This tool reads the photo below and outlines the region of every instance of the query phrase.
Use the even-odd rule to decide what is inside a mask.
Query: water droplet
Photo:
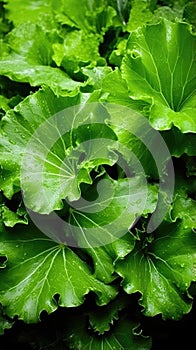
[[[16,142],[12,140],[10,140],[10,143],[14,145],[16,145]]]

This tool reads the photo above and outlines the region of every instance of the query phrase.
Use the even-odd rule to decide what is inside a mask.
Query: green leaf
[[[16,0],[10,1],[11,0],[6,0],[6,5],[5,3],[4,7],[6,10],[6,18],[7,18],[15,25],[13,26],[17,26],[25,22],[30,22],[41,25],[42,26],[46,29],[50,29],[50,31],[52,27],[51,23],[53,18],[52,13],[52,7],[51,5],[52,1],[50,0],[46,2],[44,0],[40,0],[35,2],[34,0],[26,0],[24,4],[23,2],[22,4],[20,0]]]
[[[170,213],[171,219],[174,221],[178,221],[176,220],[181,219],[183,223],[184,228],[195,229],[196,227],[196,201],[192,198],[190,196],[194,197],[196,186],[195,178],[194,177],[187,180],[187,178],[179,177],[180,178],[176,178],[176,186],[173,206],[171,208]]]
[[[65,108],[76,104],[79,102],[80,98],[79,94],[73,96],[57,97],[49,88],[44,90],[41,90],[27,98],[12,111],[8,112],[7,116],[4,117],[1,124],[1,139],[0,146],[1,150],[0,161],[1,166],[0,181],[0,187],[3,191],[6,197],[11,199],[12,195],[19,190],[20,174],[20,169],[22,158],[26,149],[26,147],[35,130],[39,127],[39,125],[52,116]]]
[[[155,210],[158,197],[157,187],[149,185],[146,189],[146,184],[138,177],[133,177],[129,179],[120,179],[117,181],[104,177],[99,181],[95,181],[92,187],[87,190],[87,197],[82,192],[82,198],[77,202],[69,203],[74,207],[70,212],[69,222],[71,225],[70,235],[85,252],[91,257],[93,264],[95,277],[107,283],[117,278],[115,273],[114,264],[118,259],[122,259],[133,250],[135,243],[135,237],[128,232],[131,226],[139,219],[140,215],[146,216]],[[93,199],[97,188],[98,188],[98,198]]]
[[[172,156],[179,157],[183,155],[183,154],[187,154],[189,156],[195,156],[196,154],[196,137],[195,133],[189,133],[183,134],[178,128],[174,127],[173,126],[170,130],[164,131],[163,131],[161,135],[162,135],[169,149]]]
[[[54,61],[58,67],[63,67],[66,72],[71,76],[79,72],[81,67],[90,65],[90,67],[96,66],[97,63],[104,65],[106,61],[100,57],[99,50],[99,45],[102,38],[98,35],[90,33],[86,33],[81,30],[73,30],[61,34],[63,43],[55,42],[52,47],[54,52],[52,57]]]
[[[3,335],[5,330],[8,329],[10,329],[12,326],[14,322],[14,321],[11,320],[3,314],[3,312],[0,307],[0,335]]]
[[[186,5],[184,9],[183,16],[183,18],[193,26],[193,31],[195,31],[196,29],[196,19],[194,13],[195,15],[196,9],[196,3],[193,1],[189,1]]]
[[[127,45],[126,55],[121,66],[123,78],[126,80],[132,98],[139,100],[143,100],[151,103],[151,107],[149,111],[149,118],[153,127],[159,130],[165,130],[170,129],[173,125],[180,129],[182,133],[192,132],[196,132],[195,121],[195,106],[196,101],[195,86],[195,73],[196,69],[195,50],[195,45],[196,37],[191,34],[189,26],[185,23],[173,23],[163,19],[161,22],[155,25],[147,25],[131,33]]]
[[[102,86],[103,79],[110,73],[111,73],[112,69],[110,67],[106,66],[101,67],[101,66],[99,67],[90,68],[86,67],[82,67],[81,70],[84,75],[88,77],[88,85],[93,86],[94,89],[100,89]]]
[[[84,300],[84,296],[92,290],[97,296],[97,303],[101,305],[105,304],[110,300],[114,298],[116,294],[114,287],[105,285],[101,282],[93,277],[89,266],[74,252],[62,244],[57,244],[39,232],[33,225],[29,225],[26,228],[19,226],[12,233],[12,230],[4,230],[0,235],[0,253],[7,256],[8,260],[6,268],[1,269],[0,301],[4,307],[5,313],[11,317],[17,315],[26,322],[38,322],[41,311],[45,310],[49,313],[53,312],[59,306],[73,307],[82,304]],[[56,294],[60,296],[58,302],[55,298]]]
[[[92,334],[92,331],[87,329],[86,324],[87,320],[85,316],[71,313],[70,318],[70,322],[66,330],[65,329],[66,342],[69,346],[70,349],[79,350],[92,350],[90,349],[99,350],[109,350],[113,349],[120,350],[125,349],[142,350],[149,350],[151,347],[151,339],[140,335],[133,335],[134,330],[138,325],[125,315],[122,315],[118,321],[112,326],[111,330],[103,335]]]
[[[1,191],[0,193],[0,222],[3,222],[5,226],[9,227],[13,227],[17,224],[28,224],[28,221],[27,212],[24,206],[20,197],[21,196],[16,195],[11,202],[6,199],[3,195]]]
[[[149,6],[149,1],[143,0],[133,0],[129,20],[127,24],[126,28],[128,32],[131,32],[139,27],[140,27],[147,23],[151,22],[153,18],[153,14],[150,9]]]
[[[187,157],[186,162],[186,167],[187,177],[192,176],[196,176],[196,167],[195,158],[193,157]]]
[[[109,73],[103,80],[102,85],[102,91],[101,89],[102,94],[100,98],[101,101],[105,102],[105,101],[112,104],[117,104],[129,107],[137,111],[143,112],[146,106],[148,106],[147,102],[133,100],[130,95],[128,90],[128,86],[125,79],[122,78],[122,74],[118,68],[116,68],[113,72]]]
[[[175,220],[179,218],[183,220],[184,226],[186,228],[188,227],[194,229],[192,228],[196,228],[196,201],[193,200],[187,196],[182,196],[177,194],[175,199],[173,208],[172,209],[171,214],[174,219]]]
[[[129,232],[122,237],[115,240],[110,244],[98,247],[93,247],[93,245],[89,248],[83,249],[91,258],[93,263],[94,271],[94,276],[105,283],[109,283],[117,278],[117,274],[115,273],[114,262],[118,260],[118,259],[122,259],[133,250],[135,243],[135,239]]]
[[[17,212],[14,212],[12,211],[4,205],[0,205],[0,213],[2,217],[3,223],[4,221],[5,226],[9,227],[13,227],[17,224],[28,224],[27,213],[25,212],[20,212],[20,209],[17,210]]]
[[[0,110],[3,110],[5,112],[10,109],[8,103],[8,99],[5,97],[1,95],[0,96]]]
[[[109,139],[114,139],[116,135],[103,122],[101,125],[101,119],[96,120],[96,115],[89,122],[93,127],[87,126],[89,120],[85,120],[83,114],[78,114],[77,119],[74,113],[74,107],[69,117],[62,112],[62,116],[54,116],[57,112],[63,110],[67,107],[76,105],[80,100],[80,94],[74,96],[56,97],[51,91],[46,89],[35,94],[29,97],[21,104],[16,107],[15,111],[11,111],[2,121],[2,138],[1,145],[2,149],[1,166],[1,187],[8,198],[12,197],[14,190],[14,186],[19,186],[19,182],[23,175],[24,194],[27,199],[25,203],[30,209],[44,213],[48,213],[55,209],[62,209],[62,204],[61,200],[68,196],[70,200],[75,200],[79,198],[80,193],[79,186],[81,182],[92,183],[89,173],[101,163],[112,165],[118,156],[109,150]],[[49,195],[48,200],[40,195],[37,179],[40,171],[44,174],[45,179],[43,183],[46,191],[45,196]],[[77,130],[78,123],[81,124],[78,135],[73,129],[72,121]],[[21,175],[19,170],[23,159],[23,174]],[[81,147],[77,149],[76,142],[81,143]],[[64,177],[65,180],[63,186],[60,180]],[[93,140],[89,146],[88,139]],[[99,137],[104,141],[100,144]],[[71,143],[75,143],[76,150],[74,147]],[[32,145],[27,144],[31,140]],[[28,162],[31,156],[32,162]],[[40,165],[44,169],[40,170]],[[52,124],[57,126],[53,128]],[[64,127],[63,120],[65,121]]]
[[[112,52],[109,57],[109,61],[111,65],[119,66],[120,67],[123,57],[124,57],[127,43],[127,38],[120,38],[116,46]]]
[[[139,217],[155,210],[157,201],[157,188],[152,187],[148,187],[142,177],[136,176],[131,178],[121,179],[117,181],[107,179],[102,179],[102,181],[94,182],[92,189],[88,190],[87,202],[79,201],[73,204],[73,210],[71,210],[71,224],[77,227],[78,225],[78,229],[73,229],[74,236],[80,246],[90,248],[109,244],[124,236]],[[94,196],[93,193],[97,185],[99,188],[99,199],[92,201]],[[134,244],[130,242],[132,249]]]
[[[113,7],[107,5],[107,1],[102,0],[98,2],[94,1],[94,0],[90,2],[86,0],[79,2],[76,0],[72,1],[68,0],[69,1],[63,1],[57,5],[56,10],[57,17],[60,22],[73,28],[71,29],[66,26],[64,30],[59,31],[60,42],[54,43],[53,46],[54,53],[53,58],[57,66],[63,67],[68,74],[72,76],[81,77],[80,69],[84,66],[88,66],[93,67],[97,65],[105,65],[105,59],[100,57],[100,44],[104,41],[103,36],[107,30],[113,23],[113,19],[116,15],[116,12]]]
[[[116,320],[118,320],[120,311],[122,310],[130,304],[130,299],[128,296],[124,295],[120,295],[106,306],[100,307],[99,309],[98,307],[96,311],[89,312],[89,322],[93,330],[99,334],[100,335],[106,333],[104,332],[108,332]]]
[[[159,22],[160,18],[164,18],[170,21],[171,21],[175,22],[183,19],[184,18],[183,14],[184,6],[182,6],[176,2],[175,3],[173,7],[165,6],[161,6],[156,9],[153,14],[153,23]]]
[[[175,224],[163,223],[158,229],[154,238],[146,236],[145,232],[141,232],[140,240],[136,245],[135,249],[122,261],[117,262],[116,267],[116,271],[123,279],[123,287],[128,294],[139,292],[141,293],[140,303],[144,308],[144,314],[148,316],[154,316],[161,313],[163,318],[180,319],[184,314],[189,312],[191,308],[191,298],[188,292],[191,282],[196,280],[196,272],[195,268],[196,260],[196,237],[194,232],[184,227],[183,223],[178,220]]]
[[[108,1],[102,0],[98,2],[95,0],[90,1],[86,0],[81,0],[79,3],[78,0],[63,0],[57,4],[55,1],[55,9],[57,14],[57,18],[64,24],[81,29],[87,32],[97,33],[104,34],[106,29],[112,24],[112,18],[116,15],[116,11],[110,6],[108,6]]]
[[[52,33],[48,33],[36,24],[27,22],[22,24],[14,29],[6,36],[7,46],[7,50],[3,50],[0,56],[0,74],[19,82],[28,83],[34,86],[41,86],[46,85],[52,88],[57,93],[64,91],[71,91],[79,87],[82,84],[73,80],[62,70],[56,67],[52,67],[52,56],[53,54],[52,45],[57,39],[57,35]]]

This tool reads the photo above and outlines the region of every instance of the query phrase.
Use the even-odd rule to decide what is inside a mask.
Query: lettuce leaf
[[[71,91],[81,86],[81,83],[73,80],[62,70],[54,66],[52,59],[53,52],[52,43],[58,40],[56,34],[46,32],[39,26],[33,23],[25,22],[11,31],[5,38],[6,51],[5,48],[0,55],[0,75],[4,75],[12,80],[19,82],[28,83],[32,86],[43,86],[43,85],[51,87],[57,94],[62,91]]]
[[[195,36],[191,34],[190,27],[187,23],[173,23],[163,19],[160,23],[153,25],[148,25],[138,29],[131,33],[127,45],[126,54],[121,67],[123,77],[126,81],[132,98],[145,101],[151,104],[149,115],[149,120],[154,128],[160,130],[168,130],[174,125],[184,133],[191,132],[196,132],[195,123],[195,116],[196,96],[194,86],[196,66],[195,53]]]
[[[143,336],[134,334],[135,327],[137,329],[138,324],[125,314],[121,315],[120,319],[115,322],[111,329],[109,333],[105,332],[103,335],[99,335],[90,333],[86,326],[87,318],[85,315],[72,314],[71,320],[72,322],[72,326],[68,326],[65,332],[65,339],[70,349],[83,349],[88,350],[92,349],[99,350],[103,349],[106,350],[114,349],[118,350],[125,349],[130,349],[137,350],[142,349],[147,350],[151,348],[151,339]]]
[[[196,273],[195,269],[196,257],[196,238],[195,233],[189,227],[185,226],[181,220],[177,220],[176,223],[168,223],[164,222],[158,229],[154,238],[145,236],[145,232],[140,232],[140,240],[133,251],[122,261],[117,262],[116,267],[116,271],[123,279],[122,286],[128,294],[139,292],[141,293],[140,303],[144,309],[144,314],[148,316],[154,316],[161,313],[164,320],[170,318],[176,320],[182,318],[183,315],[191,310],[192,299],[188,292],[191,282],[196,280]]]
[[[4,312],[11,317],[18,315],[19,319],[23,319],[26,323],[38,322],[41,311],[45,310],[50,313],[57,309],[58,306],[65,306],[69,307],[77,306],[83,303],[85,295],[91,291],[97,293],[97,303],[100,305],[106,304],[110,299],[115,297],[116,291],[114,287],[106,285],[93,277],[89,267],[79,256],[66,246],[56,243],[45,236],[34,225],[28,225],[28,227],[16,226],[14,233],[7,229],[3,229],[0,235],[0,249],[1,255],[6,256],[8,260],[5,268],[1,270],[0,301],[4,308]],[[59,294],[58,302],[54,297]],[[82,284],[77,284],[80,279]]]

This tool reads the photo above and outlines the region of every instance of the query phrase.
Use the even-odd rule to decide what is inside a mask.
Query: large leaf
[[[131,33],[127,45],[126,55],[123,61],[122,66],[123,76],[127,82],[132,97],[137,100],[140,99],[151,103],[150,115],[149,117],[152,124],[155,129],[164,130],[169,129],[174,125],[184,133],[189,132],[196,132],[195,115],[196,98],[195,89],[195,70],[196,72],[195,47],[196,37],[191,34],[189,26],[184,23],[173,23],[163,19],[161,22],[155,25],[147,25]]]
[[[12,169],[14,175],[19,178],[19,174],[18,169],[22,164],[21,175],[21,185],[25,199],[25,204],[32,210],[45,214],[50,212],[55,209],[61,209],[63,205],[61,200],[67,197],[72,201],[79,199],[80,195],[79,185],[83,182],[92,183],[90,175],[90,171],[97,168],[101,164],[106,164],[110,165],[114,164],[118,157],[110,148],[116,137],[114,133],[104,122],[105,117],[104,110],[99,107],[97,112],[92,108],[80,111],[75,107],[64,111],[65,108],[75,104],[80,100],[81,95],[62,97],[57,98],[50,90],[40,91],[28,98],[13,111],[10,112],[2,121],[2,131],[6,137],[3,137],[2,146],[3,152],[1,162],[4,171]],[[2,183],[2,187],[6,195],[10,195],[10,183]],[[18,168],[12,167],[13,161],[13,154],[15,154],[14,163],[17,163]],[[59,114],[54,114],[59,110],[63,112]],[[42,197],[40,191],[44,191]],[[13,135],[13,126],[15,133]]]
[[[130,294],[137,292],[141,293],[140,303],[144,308],[145,315],[149,316],[153,316],[161,313],[163,318],[180,319],[184,314],[189,312],[191,308],[191,299],[187,291],[192,281],[196,281],[196,272],[195,268],[196,260],[196,236],[188,227],[187,229],[179,219],[177,222],[172,224],[164,223],[159,228],[153,241],[150,237],[145,240],[145,232],[141,233],[141,240],[136,246],[134,250],[122,261],[117,262],[116,266],[116,270],[123,279],[122,285],[127,293]]]
[[[98,298],[96,303],[103,305],[116,295],[116,291],[113,287],[105,285],[101,282],[93,277],[91,270],[87,264],[74,252],[62,244],[57,244],[45,236],[31,225],[26,228],[20,226],[13,232],[10,230],[3,230],[0,235],[0,254],[7,257],[8,260],[6,268],[1,269],[0,301],[4,308],[5,313],[11,317],[15,315],[27,322],[37,322],[42,311],[45,310],[50,313],[56,309],[58,305],[69,307],[77,306],[83,303],[85,295],[91,291],[95,292]],[[55,298],[56,294],[60,296],[58,302]]]
[[[80,98],[78,94],[72,97],[57,97],[48,89],[39,91],[33,95],[29,96],[24,102],[16,107],[14,111],[10,111],[7,116],[3,118],[1,126],[1,140],[0,144],[1,150],[1,166],[0,187],[8,198],[12,197],[13,193],[19,191],[20,173],[20,168],[22,157],[25,151],[28,142],[39,125],[56,113],[64,109],[65,108],[78,103]]]

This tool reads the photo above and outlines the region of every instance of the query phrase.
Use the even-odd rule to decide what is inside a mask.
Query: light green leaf
[[[165,130],[170,129],[173,125],[180,129],[182,133],[192,132],[196,132],[195,113],[196,100],[195,87],[195,70],[196,72],[195,47],[196,37],[191,34],[190,27],[185,23],[173,23],[163,19],[160,23],[153,25],[147,25],[131,33],[127,45],[126,55],[121,66],[123,78],[126,80],[132,98],[146,101],[152,104],[149,113],[149,118],[153,127],[159,130]]]
[[[108,1],[102,0],[98,2],[95,0],[87,1],[89,0],[81,0],[79,3],[78,0],[63,0],[60,2],[55,1],[55,5],[54,5],[58,20],[62,23],[88,32],[104,34],[106,30],[112,23],[113,18],[116,14],[116,11],[110,6],[108,6]]]
[[[150,9],[149,6],[149,1],[143,0],[133,0],[129,20],[127,24],[126,28],[128,32],[131,32],[139,27],[140,27],[147,23],[151,22],[153,18],[153,14]]]
[[[137,101],[132,99],[129,92],[128,87],[126,80],[122,78],[122,74],[118,68],[116,68],[113,72],[109,73],[103,80],[102,85],[102,91],[101,89],[102,94],[100,98],[101,101],[110,103],[115,104],[117,104],[129,107],[137,111],[143,112],[147,105],[149,104],[143,101]]]
[[[79,184],[83,182],[91,183],[90,171],[102,164],[112,165],[117,160],[117,155],[109,149],[110,144],[110,140],[115,139],[115,135],[109,127],[104,124],[104,113],[102,113],[102,122],[99,116],[95,114],[92,118],[88,116],[88,111],[75,115],[75,107],[66,112],[62,112],[62,116],[56,113],[69,107],[77,105],[81,97],[80,93],[74,96],[57,97],[48,89],[40,91],[29,97],[3,118],[2,122],[1,161],[1,188],[9,199],[13,195],[14,189],[14,185],[17,191],[20,179],[25,200],[25,204],[32,210],[42,213],[49,213],[55,209],[61,209],[63,204],[61,200],[69,196],[69,200],[75,200],[79,198],[80,194]],[[45,190],[45,194],[40,197],[41,190]],[[78,131],[73,130],[79,126]],[[102,141],[100,144],[100,137]]]
[[[12,211],[4,205],[0,205],[0,213],[2,217],[3,223],[4,221],[5,226],[9,227],[13,227],[17,224],[28,224],[27,213],[20,213],[20,211],[14,212]]]
[[[5,112],[10,109],[9,105],[8,104],[9,100],[5,97],[1,95],[0,96],[0,111],[3,110]]]
[[[160,18],[164,18],[166,19],[174,22],[178,20],[178,21],[183,19],[184,18],[183,14],[184,6],[177,3],[179,2],[176,1],[173,7],[165,6],[161,6],[156,9],[153,14],[153,23],[159,22]]]
[[[116,46],[112,52],[109,57],[109,61],[111,65],[119,66],[120,68],[121,63],[126,51],[127,39],[128,38],[120,38]]]
[[[81,83],[73,80],[62,70],[56,67],[52,67],[52,56],[53,54],[52,45],[57,39],[57,35],[52,33],[45,32],[42,28],[35,24],[27,22],[27,23],[22,24],[14,29],[6,36],[7,46],[7,53],[4,49],[0,56],[0,74],[19,82],[28,83],[34,86],[41,86],[45,85],[51,87],[57,94],[62,91],[71,91],[81,86]]]
[[[13,26],[17,26],[25,22],[30,22],[44,26],[45,29],[50,29],[50,31],[52,26],[51,23],[53,18],[52,17],[52,7],[51,5],[52,1],[50,0],[46,2],[43,0],[36,1],[32,0],[27,0],[23,3],[19,0],[6,0],[6,4],[4,6],[7,11],[6,14],[6,18],[7,18],[15,25]]]
[[[20,195],[16,194],[16,196],[14,197],[12,202],[9,202],[3,195],[1,191],[0,194],[0,222],[3,222],[5,226],[9,227],[13,227],[17,224],[28,224],[28,219],[26,210],[21,200]]]
[[[17,315],[26,322],[38,322],[41,311],[45,310],[50,313],[57,309],[57,305],[71,307],[77,306],[83,303],[85,295],[91,291],[97,293],[97,303],[101,305],[105,304],[110,300],[114,298],[116,294],[114,287],[105,285],[94,278],[88,265],[74,252],[62,244],[58,244],[52,241],[41,233],[31,224],[26,228],[19,226],[15,229],[14,233],[10,230],[4,230],[0,235],[0,253],[8,258],[7,266],[0,271],[1,278],[0,293],[0,301],[4,307],[5,313],[11,317]],[[54,297],[59,295],[58,303]]]
[[[146,236],[145,232],[141,232],[140,240],[136,245],[135,249],[122,261],[117,262],[116,267],[116,271],[123,279],[123,287],[128,294],[139,292],[141,293],[140,303],[144,308],[144,314],[148,316],[154,316],[158,314],[162,314],[163,319],[171,318],[172,319],[180,319],[184,314],[189,312],[191,308],[191,299],[187,292],[191,282],[196,280],[196,237],[194,232],[184,227],[183,222],[178,221],[172,224],[164,223],[158,229],[154,238]]]
[[[97,63],[102,65],[106,64],[104,58],[101,58],[99,52],[99,45],[102,38],[98,35],[90,33],[86,33],[81,30],[73,30],[61,34],[63,43],[56,42],[52,46],[54,53],[52,57],[54,61],[59,67],[63,67],[68,74],[72,76],[80,71],[81,67],[90,65],[90,67],[96,66]]]
[[[28,97],[12,111],[8,112],[7,116],[3,118],[1,125],[1,136],[0,146],[1,150],[0,161],[1,166],[0,173],[0,187],[3,191],[6,197],[11,199],[12,195],[20,189],[20,168],[22,159],[28,143],[34,132],[44,121],[65,108],[76,104],[79,102],[80,98],[78,94],[74,96],[57,97],[49,88],[45,90],[41,90],[34,94]]]
[[[90,68],[86,67],[82,67],[81,70],[84,75],[88,77],[88,85],[93,86],[94,89],[100,89],[102,86],[103,79],[110,73],[111,73],[112,69],[108,66],[105,66],[101,67],[101,66],[99,67]]]

